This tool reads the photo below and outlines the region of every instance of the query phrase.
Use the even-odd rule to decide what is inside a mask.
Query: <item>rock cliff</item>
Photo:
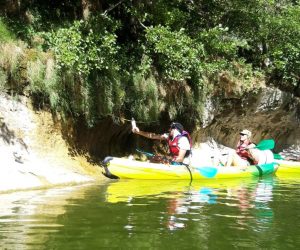
[[[89,164],[84,157],[80,157],[75,155],[71,156],[67,144],[62,138],[61,129],[54,123],[50,113],[46,112],[34,112],[31,107],[29,99],[25,97],[19,96],[14,98],[8,95],[0,94],[0,156],[1,160],[0,173],[0,192],[37,188],[59,185],[73,184],[94,181],[97,176],[101,176],[94,167]]]

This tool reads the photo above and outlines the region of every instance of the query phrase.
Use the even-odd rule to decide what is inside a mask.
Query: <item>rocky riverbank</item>
[[[54,124],[51,114],[45,111],[41,112],[33,111],[29,99],[23,96],[14,97],[4,94],[0,94],[0,157],[1,161],[0,170],[0,192],[38,188],[41,188],[58,185],[68,185],[95,181],[101,177],[100,169],[87,162],[85,157],[74,154],[71,155],[67,145],[62,137],[61,131],[57,124]]]

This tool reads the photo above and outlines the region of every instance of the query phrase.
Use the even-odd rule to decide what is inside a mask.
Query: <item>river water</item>
[[[134,249],[284,249],[300,249],[300,177],[279,178],[275,177],[260,179],[239,179],[227,181],[219,184],[215,181],[189,183],[178,181],[138,181],[134,180],[122,181],[118,180],[110,181],[100,184],[93,184],[5,194],[0,194],[0,249],[92,249],[111,248]]]

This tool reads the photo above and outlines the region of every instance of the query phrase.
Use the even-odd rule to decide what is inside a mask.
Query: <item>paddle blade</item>
[[[274,153],[274,155],[273,153],[274,159],[281,160],[282,160],[285,158],[279,154]]]
[[[203,176],[208,178],[212,178],[216,176],[214,175],[216,175],[218,171],[217,168],[213,167],[210,167],[206,166],[204,167],[195,167],[196,170]]]
[[[270,150],[274,148],[275,147],[275,143],[273,139],[269,139],[267,140],[263,140],[258,143],[255,148],[257,148],[261,150]]]

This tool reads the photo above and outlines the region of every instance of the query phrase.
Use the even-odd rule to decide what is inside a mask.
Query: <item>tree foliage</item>
[[[81,74],[87,76],[94,70],[98,70],[101,71],[109,69],[117,69],[116,55],[119,49],[116,43],[116,36],[114,32],[107,29],[111,28],[104,26],[101,22],[111,22],[109,20],[102,18],[96,18],[88,23],[86,23],[82,20],[76,21],[66,28],[60,28],[50,33],[43,33],[44,37],[48,40],[48,46],[55,54],[56,59],[58,63],[58,67],[63,69],[72,70]]]
[[[17,13],[6,5],[2,14],[9,26],[5,26],[0,18],[0,41],[4,41],[11,32],[7,27],[12,27],[14,34],[27,41],[31,48],[40,51],[53,53],[55,60],[54,70],[56,79],[37,85],[46,73],[36,74],[31,69],[30,73],[33,78],[32,91],[45,92],[56,110],[65,110],[68,114],[84,115],[92,124],[104,116],[136,116],[143,120],[159,119],[162,113],[169,114],[170,119],[186,117],[201,122],[201,108],[207,96],[216,94],[221,95],[225,85],[239,86],[235,93],[242,95],[243,91],[255,89],[259,86],[258,82],[265,78],[268,84],[272,84],[293,92],[300,87],[300,4],[299,0],[252,0],[248,1],[236,0],[197,0],[117,1],[113,0],[93,1],[76,1],[22,0]],[[185,94],[172,98],[171,90],[175,93],[182,89],[186,90]],[[40,69],[46,68],[40,62],[31,63],[27,65],[40,65]],[[46,86],[47,82],[56,88]],[[186,113],[193,114],[191,118]],[[45,86],[40,88],[33,86]]]
[[[148,52],[149,51],[148,55],[153,55],[157,60],[156,62],[158,66],[160,66],[166,77],[172,80],[182,80],[190,78],[192,73],[198,70],[200,66],[201,62],[205,59],[203,45],[200,43],[194,40],[185,34],[184,29],[180,29],[179,31],[172,31],[167,27],[159,26],[154,27],[146,29],[146,38],[149,44]]]

